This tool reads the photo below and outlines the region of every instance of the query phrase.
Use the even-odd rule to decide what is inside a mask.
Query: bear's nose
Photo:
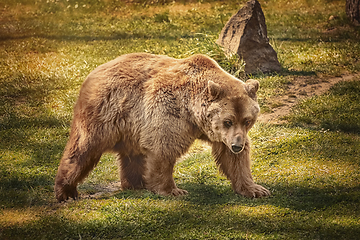
[[[232,144],[232,149],[234,153],[238,153],[243,150],[243,145],[238,145]]]

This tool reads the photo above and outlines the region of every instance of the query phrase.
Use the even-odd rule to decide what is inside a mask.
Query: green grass
[[[293,109],[292,114],[287,117],[290,120],[295,124],[305,126],[313,126],[334,131],[353,132],[359,134],[360,132],[360,83],[359,78],[353,81],[340,83],[332,87],[328,93],[321,96],[305,100],[295,108]]]
[[[236,56],[226,57],[222,50],[214,43],[224,24],[241,6],[245,1],[197,1],[137,0],[130,3],[114,0],[69,0],[3,0],[0,6],[0,239],[278,239],[357,239],[360,234],[360,117],[359,80],[337,84],[326,94],[305,100],[296,106],[286,118],[290,122],[286,125],[256,124],[250,134],[253,144],[253,175],[256,182],[269,188],[273,195],[263,199],[247,199],[237,195],[232,191],[229,181],[218,172],[209,150],[199,142],[195,143],[188,154],[176,166],[174,177],[179,186],[189,191],[189,195],[177,198],[157,196],[146,191],[120,191],[60,204],[56,203],[53,191],[54,179],[61,155],[68,137],[73,105],[83,80],[95,67],[122,54],[133,52],[147,52],[181,58],[197,53],[207,54],[220,63],[222,67],[235,76],[245,78],[243,61]],[[344,1],[269,0],[261,2],[266,18],[270,42],[277,52],[283,69],[279,74],[250,76],[260,81],[259,101],[263,112],[268,112],[279,104],[273,99],[284,94],[295,76],[307,76],[313,79],[339,76],[345,74],[359,73],[360,65],[359,28],[350,26],[344,12]],[[112,182],[119,181],[115,159],[110,155],[104,155],[96,168],[79,188],[81,195],[95,194]],[[328,20],[331,15],[336,16],[333,20]]]

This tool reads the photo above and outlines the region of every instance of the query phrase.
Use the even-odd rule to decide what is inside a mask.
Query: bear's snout
[[[233,137],[231,142],[228,146],[231,150],[233,153],[237,154],[243,151],[245,144],[243,141],[242,135],[238,134]]]
[[[243,150],[244,146],[242,145],[240,145],[232,144],[231,148],[234,153],[239,153]]]

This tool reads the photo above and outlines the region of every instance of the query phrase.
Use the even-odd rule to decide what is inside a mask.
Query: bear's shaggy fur
[[[58,201],[66,201],[69,197],[78,199],[77,186],[97,164],[102,154],[107,151],[116,152],[119,164],[122,189],[147,189],[157,194],[174,196],[186,194],[187,191],[177,188],[173,178],[173,169],[177,159],[186,152],[195,139],[201,139],[211,143],[213,156],[220,169],[229,179],[235,192],[248,197],[259,197],[271,195],[269,191],[253,182],[250,169],[250,143],[247,133],[255,122],[259,111],[256,95],[259,85],[256,80],[249,80],[245,83],[223,71],[215,61],[203,55],[197,55],[184,59],[174,59],[169,57],[140,53],[135,53],[122,56],[98,67],[87,77],[83,84],[75,107],[69,140],[65,148],[55,180],[55,193]]]

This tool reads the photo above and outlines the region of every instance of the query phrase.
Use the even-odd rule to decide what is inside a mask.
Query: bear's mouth
[[[244,148],[244,145],[240,145],[232,144],[230,150],[231,148],[231,150],[234,154],[238,154],[242,152]]]

